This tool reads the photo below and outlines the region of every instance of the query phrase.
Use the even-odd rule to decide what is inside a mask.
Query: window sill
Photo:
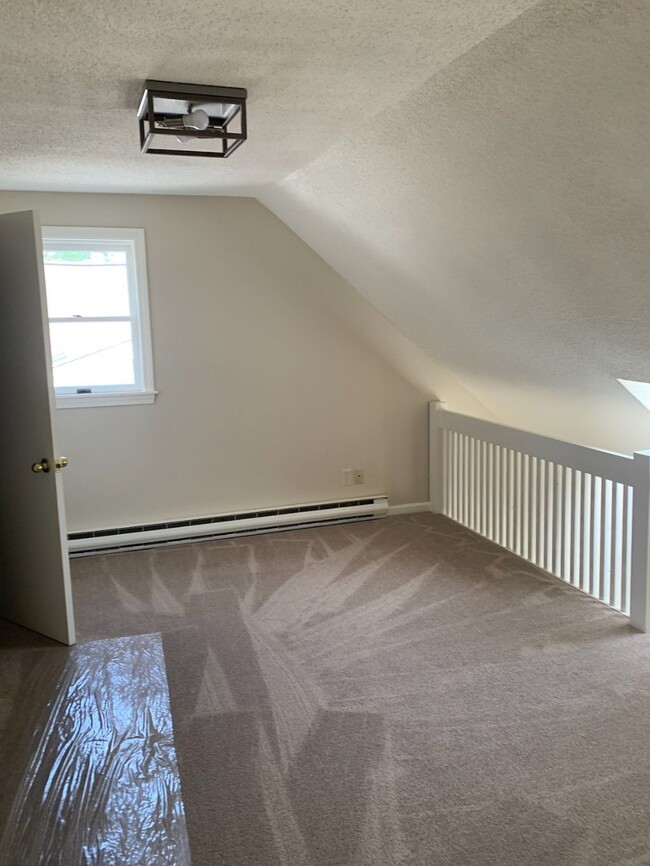
[[[152,404],[155,400],[158,391],[139,391],[135,392],[121,392],[81,394],[56,394],[56,409],[81,408],[143,404]]]

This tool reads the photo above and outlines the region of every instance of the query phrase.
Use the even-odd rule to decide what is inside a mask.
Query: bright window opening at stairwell
[[[617,379],[646,409],[650,410],[650,383],[621,379]]]
[[[43,251],[54,386],[58,408],[154,402],[153,373],[146,276],[144,232],[138,229],[43,227]]]

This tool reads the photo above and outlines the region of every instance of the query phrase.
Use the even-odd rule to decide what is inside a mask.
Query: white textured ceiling
[[[253,195],[273,210],[411,339],[456,376],[493,413],[511,423],[612,448],[650,447],[650,416],[615,379],[650,380],[650,2],[642,0],[362,0],[314,3],[309,0],[186,0],[98,3],[93,0],[5,0],[0,35],[0,112],[0,184],[3,188]],[[142,80],[147,77],[249,88],[250,140],[226,162],[140,155],[134,114]]]
[[[650,4],[645,0],[544,0],[422,83],[390,110],[364,123],[312,163],[261,196],[263,201],[431,357],[440,361],[495,415],[510,423],[614,449],[650,448],[650,415],[615,379],[650,381]],[[394,111],[402,118],[399,130],[388,121]]]
[[[207,194],[252,194],[307,164],[368,117],[390,107],[440,69],[531,5],[535,0],[325,0],[116,0],[3,0],[0,33],[0,169],[3,188]],[[140,155],[135,112],[145,78],[249,88],[249,140],[227,161]],[[396,112],[392,122],[404,123]]]

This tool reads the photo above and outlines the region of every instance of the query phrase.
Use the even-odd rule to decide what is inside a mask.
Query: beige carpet
[[[73,561],[79,647],[72,653],[9,631],[0,654],[0,703],[5,744],[4,863],[43,822],[50,859],[18,859],[15,866],[36,863],[168,866],[239,866],[408,866],[650,864],[650,638],[633,633],[623,617],[439,516],[423,515]],[[62,683],[78,682],[99,705],[108,691],[88,675],[90,652],[95,666],[100,653],[136,659],[122,676],[123,699],[132,715],[119,744],[137,738],[143,754],[138,772],[119,766],[120,796],[108,801],[111,785],[87,788],[95,835],[83,835],[73,814],[80,799],[65,801],[67,786],[47,805],[48,780],[33,772],[35,751],[64,749],[68,736],[54,717]],[[167,694],[161,693],[159,664],[138,665],[141,644],[115,639],[148,634],[161,644]],[[152,807],[147,774],[158,781],[169,812]],[[85,761],[93,763],[102,732],[120,723],[113,714],[107,726],[94,728],[93,750],[84,747]],[[159,721],[147,723],[146,695],[156,693]],[[124,843],[135,824],[145,838],[140,848]],[[119,808],[120,832],[109,826],[111,809]],[[155,668],[156,688],[141,683]],[[153,808],[149,831],[142,812]],[[65,840],[67,860],[55,858]],[[70,665],[84,673],[71,680]]]

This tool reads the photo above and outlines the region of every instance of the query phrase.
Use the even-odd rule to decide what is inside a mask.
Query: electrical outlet
[[[354,472],[354,484],[364,484],[364,475],[363,470],[357,469]]]
[[[341,486],[351,486],[354,482],[354,470],[350,468],[341,470]]]

